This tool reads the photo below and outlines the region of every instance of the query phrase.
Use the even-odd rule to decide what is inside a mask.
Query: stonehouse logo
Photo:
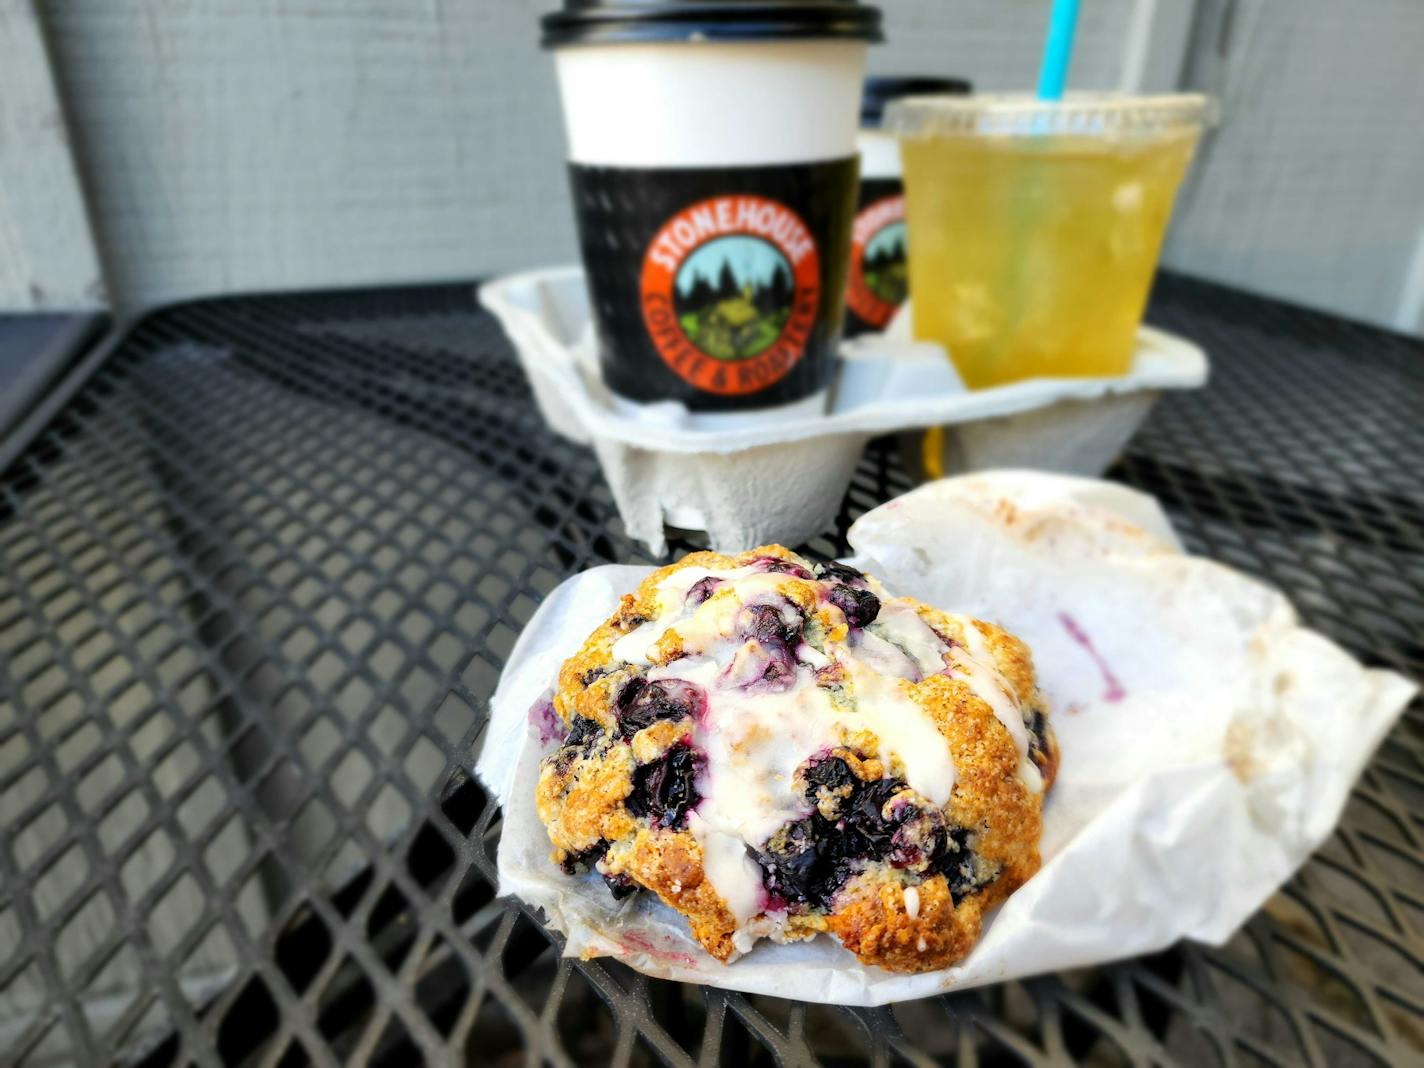
[[[872,202],[859,213],[853,225],[850,276],[847,298],[848,307],[864,322],[876,330],[884,328],[907,297],[908,289],[906,250],[906,231],[903,196],[896,195]]]
[[[785,377],[804,355],[820,302],[820,256],[811,233],[796,212],[771,199],[749,195],[711,197],[684,209],[664,224],[647,247],[642,270],[641,296],[644,321],[654,344],[666,364],[683,379],[703,391],[725,395],[741,395],[765,389]]]

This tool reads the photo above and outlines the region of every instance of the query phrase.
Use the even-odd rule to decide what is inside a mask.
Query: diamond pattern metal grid
[[[1424,1061],[1424,711],[1415,707],[1363,775],[1339,833],[1225,948],[1182,947],[1140,960],[874,1011],[808,1006],[652,981],[609,961],[570,962],[528,909],[493,897],[499,814],[466,772],[501,663],[541,597],[569,573],[602,562],[648,560],[624,534],[593,456],[545,430],[501,335],[463,286],[214,300],[179,306],[146,317],[0,482],[0,1061],[22,1065],[78,1063],[313,1065],[442,1063],[789,1064],[1397,1064]],[[1190,546],[1285,588],[1311,622],[1368,660],[1424,675],[1424,345],[1195,282],[1167,278],[1159,288],[1152,318],[1202,342],[1214,356],[1214,384],[1201,394],[1166,398],[1114,473],[1162,497]],[[909,486],[886,443],[868,449],[834,530],[809,548],[834,555],[852,517]]]

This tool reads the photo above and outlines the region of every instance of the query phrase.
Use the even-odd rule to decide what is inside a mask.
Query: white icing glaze
[[[665,633],[679,622],[677,617],[670,616],[645,623],[624,635],[613,644],[611,652],[615,660],[642,666],[649,663],[649,651]]]
[[[715,570],[701,567],[687,567],[674,572],[657,585],[655,595],[658,615],[620,638],[611,648],[612,655],[618,660],[641,666],[649,664],[651,648],[671,629],[676,628],[687,649],[701,650],[711,641],[731,633],[736,614],[742,605],[775,594],[778,587],[794,577],[783,573],[766,573],[753,566]],[[726,596],[724,586],[717,590],[723,596],[714,596],[699,605],[688,606],[687,599],[692,587],[699,581],[709,577],[722,579],[736,584],[737,596]]]
[[[904,678],[916,683],[924,676],[918,669],[914,660],[905,654],[903,650],[869,630],[851,633],[848,644],[860,662],[878,671],[896,678]]]
[[[1043,784],[1041,774],[1029,758],[1029,737],[1022,710],[1009,683],[997,669],[995,660],[984,636],[970,620],[965,619],[962,626],[964,646],[951,649],[951,667],[954,677],[963,679],[978,697],[988,705],[1013,739],[1020,755],[1018,774],[1033,793],[1041,792]]]
[[[734,568],[711,569],[699,566],[683,567],[663,579],[656,588],[655,597],[659,611],[678,610],[682,607],[691,588],[704,578],[713,578],[736,581],[749,577],[764,574],[763,568],[754,564]],[[791,577],[779,572],[775,577],[786,578]]]
[[[913,661],[921,678],[942,672],[945,666],[944,655],[948,647],[919,614],[914,605],[901,599],[884,602],[874,622],[867,629],[900,650]]]
[[[782,572],[770,572],[751,569],[742,569],[738,572],[716,572],[717,577],[725,577],[734,583],[740,600],[745,604],[752,604],[775,596],[786,583],[798,580],[796,576]]]
[[[813,647],[804,641],[796,650],[796,658],[816,670],[830,666],[833,662],[831,658]]]
[[[910,683],[903,679],[886,676],[846,649],[837,649],[837,656],[846,669],[855,699],[855,711],[843,715],[842,721],[848,730],[869,729],[880,741],[879,757],[889,766],[898,759],[908,785],[941,807],[948,802],[957,775],[946,742],[930,716],[910,695]]]
[[[687,827],[702,848],[704,873],[721,896],[741,926],[760,913],[765,899],[759,868],[747,853],[745,843],[738,837],[710,826],[699,811],[691,811],[687,818]]]
[[[799,667],[794,686],[782,693],[747,693],[734,688],[720,688],[725,670],[713,656],[695,660],[683,659],[649,673],[650,678],[685,678],[709,691],[709,707],[705,719],[694,727],[693,743],[708,754],[707,770],[698,787],[704,798],[698,809],[708,828],[736,835],[747,845],[760,846],[783,824],[806,815],[810,807],[796,792],[792,781],[796,768],[810,756],[839,742],[838,717],[827,690],[817,686],[811,669]]]
[[[715,572],[708,568],[697,566],[686,566],[675,571],[660,582],[656,588],[656,602],[660,613],[680,609],[692,587],[698,582],[707,577],[719,577],[733,573],[728,570]]]
[[[918,918],[920,905],[920,900],[917,888],[910,886],[906,886],[903,891],[903,896],[906,913],[910,919],[914,919]]]
[[[1041,793],[1044,787],[1042,775],[1038,768],[1030,759],[1025,758],[1020,761],[1018,773],[1031,793]]]
[[[694,727],[693,743],[707,754],[706,772],[699,780],[700,803],[688,827],[703,849],[706,875],[740,922],[757,913],[764,898],[760,870],[746,855],[746,846],[761,847],[780,827],[809,813],[809,807],[794,785],[795,769],[816,754],[841,743],[847,733],[865,729],[880,739],[880,758],[888,765],[899,764],[910,786],[939,805],[947,804],[956,776],[946,743],[929,716],[911,698],[905,683],[843,646],[835,649],[854,697],[853,709],[838,706],[827,689],[817,685],[813,666],[798,663],[794,684],[782,692],[749,692],[738,687],[737,665],[749,646],[728,637],[703,647],[704,655],[683,658],[648,672],[649,679],[681,678],[697,684],[708,693],[708,715]],[[914,669],[903,653],[882,642],[907,671]]]
[[[760,869],[746,850],[762,846],[780,827],[809,813],[809,805],[794,786],[796,768],[856,731],[870,731],[879,741],[879,759],[900,771],[910,787],[937,805],[947,804],[957,776],[947,745],[931,717],[911,697],[912,684],[950,667],[987,703],[1027,754],[1027,734],[1020,712],[981,638],[977,655],[945,644],[907,601],[884,599],[876,622],[822,653],[805,643],[798,645],[795,678],[780,692],[744,683],[757,677],[755,642],[745,642],[736,634],[737,616],[746,604],[775,603],[779,588],[795,577],[754,566],[720,570],[691,567],[672,573],[657,589],[659,616],[621,638],[613,647],[614,657],[644,666],[653,645],[674,627],[688,655],[646,673],[650,680],[681,678],[702,687],[709,697],[706,715],[694,726],[692,743],[707,754],[706,767],[698,782],[701,803],[688,816],[688,828],[702,848],[704,872],[747,935],[750,923],[780,925],[773,917],[758,918],[766,902]],[[850,701],[835,701],[832,690],[817,684],[816,671],[839,662]],[[706,602],[688,606],[690,588],[708,576],[726,580]],[[906,911],[917,916],[920,896],[912,887],[905,890]]]

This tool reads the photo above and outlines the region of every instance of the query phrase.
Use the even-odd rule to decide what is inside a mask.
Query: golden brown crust
[[[847,891],[839,907],[828,918],[829,929],[863,963],[901,972],[921,972],[942,969],[962,959],[978,940],[982,924],[983,898],[979,894],[965,898],[957,908],[953,905],[944,875],[936,875],[911,888],[915,896],[914,916],[910,915],[905,886],[897,882],[864,880]]]
[[[704,877],[701,848],[693,836],[685,832],[638,830],[629,848],[609,851],[609,874],[625,874],[658,895],[663,902],[688,917],[694,935],[713,957],[724,962],[733,956],[735,949],[732,938],[737,923],[722,899]]]
[[[901,762],[877,757],[878,740],[869,730],[841,731],[841,744],[807,758],[793,779],[824,836],[841,833],[848,806],[862,798],[862,819],[881,820],[897,844],[888,858],[856,853],[830,897],[787,903],[768,887],[764,911],[748,926],[787,942],[830,931],[864,963],[906,973],[938,969],[962,959],[979,937],[983,915],[1038,871],[1043,793],[1024,781],[1024,760],[1014,737],[954,663],[952,647],[981,662],[992,657],[995,675],[1022,709],[1031,744],[1028,755],[1048,788],[1056,773],[1059,750],[1046,721],[1029,651],[1019,639],[990,623],[952,616],[908,599],[886,600],[877,584],[865,579],[885,603],[908,604],[944,643],[946,670],[895,683],[922,710],[943,737],[956,774],[948,802],[939,808],[904,784]],[[855,707],[855,683],[824,651],[851,639],[850,616],[827,595],[844,577],[818,577],[813,565],[778,545],[737,555],[697,552],[651,574],[562,666],[552,705],[570,733],[563,746],[544,760],[536,793],[537,811],[549,830],[554,860],[569,869],[594,868],[619,892],[642,886],[687,917],[693,934],[714,958],[728,961],[749,945],[729,904],[714,888],[698,838],[687,828],[683,809],[656,811],[642,798],[665,766],[697,767],[700,712],[691,706],[639,719],[636,705],[648,691],[647,672],[693,654],[676,623],[647,645],[646,659],[630,664],[614,653],[618,642],[652,620],[686,618],[689,578],[660,592],[660,585],[687,567],[722,572],[743,568],[777,573],[775,592],[804,623],[802,639],[817,646],[818,682]],[[776,861],[772,855],[806,830],[789,824],[765,843],[748,843],[769,880]],[[701,602],[733,619],[742,606],[733,587],[714,585]],[[828,761],[844,765],[846,775],[826,783],[812,782],[810,769]]]
[[[975,846],[980,856],[1001,868],[1001,877],[982,892],[998,900],[1023,883],[1039,866],[1037,846],[1041,830],[1041,796],[1032,794],[1015,773],[1019,763],[1018,751],[1009,735],[985,704],[972,695],[964,681],[936,676],[921,682],[915,698],[933,717],[949,744],[958,777],[946,811],[952,823],[965,828],[990,828],[993,832],[981,834]]]
[[[618,840],[631,831],[634,824],[622,802],[629,792],[634,762],[631,747],[612,746],[597,759],[580,761],[569,770],[561,770],[555,762],[545,762],[536,791],[537,811],[548,828],[559,862],[568,854],[580,853],[593,847],[601,840]]]
[[[975,619],[971,623],[979,631],[993,651],[1000,671],[1013,687],[1021,703],[1046,715],[1046,704],[1038,688],[1031,655],[1026,645],[1015,636],[993,624]],[[1045,790],[1052,785],[1056,777],[1059,760],[1059,750],[1055,734],[1050,730],[1044,732],[1042,749],[1031,754],[1043,778]]]

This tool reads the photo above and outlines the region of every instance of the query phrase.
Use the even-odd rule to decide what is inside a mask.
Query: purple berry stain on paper
[[[553,741],[562,740],[566,732],[563,724],[555,712],[550,698],[547,694],[531,705],[528,714],[528,722],[537,734],[540,745],[545,746]]]
[[[1073,641],[1078,644],[1093,661],[1097,667],[1106,686],[1101,699],[1111,703],[1116,703],[1126,697],[1126,691],[1087,633],[1073,616],[1067,613],[1059,613],[1058,618]]]
[[[655,944],[649,936],[636,931],[624,931],[621,935],[620,949],[627,955],[642,953],[656,960],[670,961],[689,968],[695,968],[698,964],[696,959],[687,954]]]

